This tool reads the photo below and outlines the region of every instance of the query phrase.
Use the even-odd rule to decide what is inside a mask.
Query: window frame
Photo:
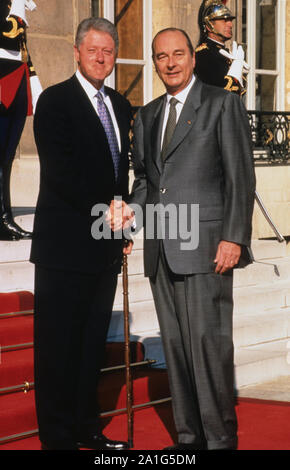
[[[143,60],[131,59],[117,58],[116,64],[135,65],[139,65],[143,66],[143,81],[144,85],[143,94],[143,104],[146,104],[152,100],[153,94],[153,69],[151,57],[152,27],[152,0],[143,0]],[[115,7],[114,0],[106,0],[103,5],[103,16],[114,24],[115,21]],[[115,69],[107,79],[105,83],[112,88],[115,88]]]
[[[256,110],[256,75],[269,75],[277,77],[275,87],[275,108],[273,111],[285,111],[285,55],[286,13],[286,0],[277,0],[276,11],[276,70],[256,69],[256,1],[251,0],[247,0],[247,61],[250,67],[250,71],[247,78],[248,84],[247,83],[246,105],[249,110]]]

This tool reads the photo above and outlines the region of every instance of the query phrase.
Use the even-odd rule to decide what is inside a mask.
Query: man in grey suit
[[[185,31],[169,28],[158,33],[153,41],[153,59],[157,72],[168,92],[140,109],[135,120],[133,160],[135,175],[130,204],[139,204],[143,209],[161,204],[164,208],[175,207],[179,226],[174,237],[168,228],[173,212],[165,209],[164,228],[161,241],[157,233],[152,237],[152,226],[148,231],[148,210],[145,219],[144,261],[145,275],[149,277],[160,325],[168,371],[178,443],[169,449],[237,449],[237,422],[235,413],[232,326],[233,296],[233,268],[250,262],[247,251],[251,238],[251,224],[255,186],[250,134],[246,111],[238,96],[216,87],[205,85],[194,76],[195,59],[192,45]],[[189,248],[182,235],[189,225],[195,231],[194,220],[188,220],[187,214],[197,214],[190,209],[199,205],[199,242],[196,249]],[[130,216],[130,207],[124,205],[123,221]]]

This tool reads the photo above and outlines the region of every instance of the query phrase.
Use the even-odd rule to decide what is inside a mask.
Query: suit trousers
[[[40,440],[47,443],[72,443],[100,432],[98,420],[99,411],[97,399],[97,391],[98,373],[104,362],[105,347],[117,283],[117,274],[110,269],[98,275],[50,269],[35,265],[35,326],[34,330],[35,368],[35,394]]]
[[[233,277],[232,272],[222,275],[213,273],[186,275],[175,275],[168,266],[163,249],[161,248],[156,276],[150,280],[152,290],[159,322],[168,372],[174,419],[179,442],[193,444],[200,448],[214,449],[237,448],[237,421],[235,411],[232,327],[232,313],[233,309],[232,288]]]

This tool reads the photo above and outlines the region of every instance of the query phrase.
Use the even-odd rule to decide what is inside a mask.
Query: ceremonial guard
[[[1,0],[0,5],[0,240],[18,240],[31,238],[31,233],[24,230],[14,221],[11,208],[10,187],[10,178],[13,160],[18,146],[27,116],[33,114],[37,99],[42,89],[33,67],[27,48],[26,31],[28,24],[26,17],[25,10],[35,10],[36,4],[31,0]]]
[[[245,91],[243,72],[247,70],[247,65],[244,61],[244,53],[242,46],[238,46],[234,40],[231,53],[225,46],[226,41],[232,40],[232,21],[236,18],[222,0],[204,0],[201,5],[198,19],[200,30],[200,37],[199,44],[195,51],[196,53],[196,60],[195,73],[199,79],[208,84],[222,87],[232,92],[242,95]]]
[[[232,21],[236,18],[226,5],[226,0],[204,0],[201,5],[199,11],[198,20],[200,31],[200,35],[199,44],[195,51],[196,58],[195,75],[202,81],[207,84],[223,88],[231,92],[236,93],[241,96],[246,92],[246,75],[249,71],[249,66],[244,60],[245,55],[242,46],[233,41],[232,49],[231,53],[225,46],[225,43],[232,39]],[[255,191],[255,199],[263,214],[276,236],[279,242],[283,242],[284,238],[273,221],[257,191]],[[253,256],[251,252],[252,260]]]

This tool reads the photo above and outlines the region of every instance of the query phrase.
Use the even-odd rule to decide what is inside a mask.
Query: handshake
[[[134,224],[135,218],[135,212],[122,200],[116,199],[112,200],[109,208],[106,214],[106,221],[109,226],[113,232],[120,231],[118,230],[123,230],[130,227]],[[131,254],[133,246],[133,240],[125,240],[125,244],[123,249],[123,253],[127,255]]]

